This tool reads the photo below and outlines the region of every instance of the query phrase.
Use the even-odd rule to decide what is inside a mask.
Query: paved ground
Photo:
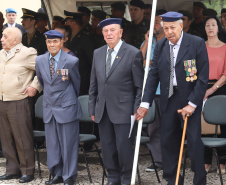
[[[92,184],[97,185],[101,184],[102,180],[102,168],[99,162],[97,154],[92,153],[88,154],[88,158],[90,165],[90,167],[93,183],[90,183],[87,175],[87,171],[85,166],[85,162],[83,156],[81,152],[79,152],[78,176],[77,179],[76,184],[81,185],[87,185]],[[141,156],[139,159],[139,167],[141,175],[142,184],[145,185],[155,185],[159,184],[155,175],[155,173],[149,172],[145,172],[145,168],[150,165],[150,156]],[[35,176],[35,180],[30,183],[26,184],[32,185],[45,184],[45,182],[48,178],[49,175],[48,170],[46,164],[46,151],[47,150],[43,149],[40,151],[41,163],[42,175],[42,179],[38,177],[38,172],[36,169]],[[216,162],[214,162],[210,172],[207,176],[207,185],[218,185],[220,184],[219,177],[216,172]],[[188,158],[187,163],[187,165],[185,181],[185,185],[192,185],[193,174],[190,169],[190,162]],[[4,174],[5,172],[5,160],[4,158],[0,158],[0,175]],[[12,184],[10,185],[19,184],[17,180],[10,180],[8,181],[0,181],[0,184]],[[166,181],[162,178],[162,171],[159,171],[160,178],[161,182],[162,185],[167,185]],[[148,152],[146,148],[142,145],[139,153],[144,154]],[[223,175],[224,183],[226,183],[226,175]],[[105,180],[105,185],[106,183],[106,178]],[[37,163],[36,166],[37,168]]]

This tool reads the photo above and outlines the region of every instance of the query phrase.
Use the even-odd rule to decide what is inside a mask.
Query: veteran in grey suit
[[[134,150],[133,147],[134,135],[130,138],[128,138],[130,129],[131,115],[136,115],[137,108],[141,99],[143,78],[144,72],[142,66],[142,61],[143,61],[141,52],[133,46],[127,44],[121,40],[122,30],[120,27],[121,19],[115,18],[110,18],[102,21],[99,25],[102,30],[107,45],[95,50],[94,53],[89,92],[89,114],[94,122],[98,123],[99,128],[100,139],[104,164],[108,172],[108,185],[121,184],[130,184],[133,161]]]
[[[78,58],[70,55],[61,50],[62,40],[63,34],[55,30],[52,30],[45,33],[47,39],[46,40],[47,47],[49,52],[43,55],[38,56],[36,60],[36,72],[39,82],[43,89],[43,120],[45,124],[47,151],[47,164],[51,174],[54,178],[49,181],[46,181],[46,184],[54,184],[64,182],[65,185],[71,185],[75,182],[77,175],[78,146],[79,144],[79,123],[78,119],[82,116],[81,108],[77,98],[79,94],[80,81],[80,77],[78,69],[79,65]]]

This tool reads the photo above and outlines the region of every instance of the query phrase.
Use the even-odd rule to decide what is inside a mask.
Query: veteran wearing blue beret
[[[168,185],[174,185],[175,181],[178,161],[182,131],[181,125],[186,116],[189,116],[187,130],[188,152],[192,165],[192,169],[194,172],[194,185],[206,185],[206,172],[204,166],[204,147],[201,138],[201,112],[203,99],[207,88],[209,72],[209,65],[207,52],[204,40],[202,38],[190,35],[183,32],[183,21],[181,20],[183,14],[175,12],[168,12],[160,16],[162,19],[163,29],[166,37],[157,42],[155,49],[151,70],[149,72],[141,105],[138,111],[138,120],[144,117],[147,113],[149,106],[152,104],[159,81],[161,85],[160,105],[161,109],[161,137],[162,159],[164,177],[168,180]],[[182,109],[182,114],[177,113],[177,109]],[[179,184],[182,184],[182,179],[180,178]]]
[[[3,27],[16,27],[20,29],[23,35],[26,31],[23,29],[23,26],[19,24],[18,24],[15,22],[17,17],[17,11],[13,8],[10,8],[6,9],[6,15],[7,23],[3,25],[5,26]]]
[[[135,136],[133,133],[129,139],[131,115],[135,115],[141,99],[143,77],[144,71],[142,66],[143,60],[141,51],[121,40],[122,34],[122,30],[120,26],[122,21],[120,18],[108,18],[100,22],[98,26],[102,29],[102,33],[107,44],[95,50],[94,53],[92,69],[91,74],[89,94],[89,114],[94,122],[98,123],[103,160],[104,165],[108,172],[108,185],[117,185],[121,184],[128,185],[130,184],[132,171],[134,151],[133,145]],[[136,128],[132,130],[136,132]]]
[[[38,56],[36,60],[36,74],[43,91],[43,120],[45,124],[47,155],[47,164],[50,172],[53,177],[52,179],[46,182],[47,185],[60,183],[64,182],[65,185],[74,185],[77,175],[78,146],[79,144],[79,119],[82,115],[82,111],[77,98],[79,95],[80,80],[79,69],[79,62],[78,58],[68,54],[61,50],[61,47],[63,43],[62,38],[65,36],[56,30],[51,30],[43,34],[46,36],[46,44],[49,52],[43,55]]]

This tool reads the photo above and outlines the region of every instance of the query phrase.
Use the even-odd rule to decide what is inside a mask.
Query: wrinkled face
[[[134,6],[130,6],[129,13],[130,11],[131,20],[134,21],[141,19],[141,16],[143,20],[144,10],[138,7]]]
[[[12,24],[10,25],[14,24],[16,19],[17,15],[16,13],[7,13],[6,16],[6,18],[9,24]]]
[[[178,21],[174,21],[176,22],[163,22],[163,28],[166,38],[174,44],[176,44],[178,41],[180,39],[183,28],[183,23],[178,23]]]
[[[35,23],[35,20],[31,20],[30,18],[23,18],[23,20],[21,22],[24,29],[26,30],[31,28],[34,27]]]
[[[226,13],[222,13],[221,16],[221,23],[225,28],[226,24]]]
[[[98,18],[96,16],[95,18],[92,14],[91,21],[91,27],[93,28],[97,28],[97,25],[100,24],[98,23],[102,21]]]
[[[14,36],[12,32],[7,29],[6,28],[3,32],[2,39],[1,37],[2,48],[6,50],[7,52],[11,50],[11,49],[17,45],[17,41],[15,36]]]
[[[189,20],[187,16],[183,16],[182,18],[183,22],[183,28],[186,29],[190,27],[191,21],[192,20]]]
[[[205,29],[206,33],[208,37],[215,36],[217,36],[218,32],[218,28],[217,21],[214,19],[210,19],[206,22]]]
[[[121,39],[123,30],[119,27],[121,26],[117,24],[110,24],[112,25],[108,25],[104,27],[103,27],[102,31],[104,38],[104,39],[108,45],[112,48],[114,48],[116,46],[120,39]]]
[[[195,19],[203,17],[202,16],[202,14],[203,8],[196,6],[194,6],[193,9],[193,16]]]
[[[161,25],[161,18],[158,16],[155,17],[154,30],[154,35],[158,35],[162,33],[163,31],[163,29]]]
[[[47,48],[49,52],[52,56],[55,56],[60,50],[62,46],[62,39],[58,38],[53,38],[55,39],[46,39],[46,42]]]
[[[151,8],[146,8],[148,9],[144,9],[144,19],[150,21],[151,17]]]
[[[52,23],[52,28],[53,30],[58,27],[62,27],[64,25],[61,21],[57,20],[53,20]]]

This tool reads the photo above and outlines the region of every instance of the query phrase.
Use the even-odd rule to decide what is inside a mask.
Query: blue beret
[[[117,24],[121,25],[122,19],[118,18],[108,18],[103,20],[98,24],[99,29],[100,28],[102,28],[108,25],[113,24]]]
[[[44,33],[44,34],[47,39],[62,38],[65,36],[60,32],[55,30],[51,30]]]
[[[17,13],[17,11],[13,8],[8,8],[7,10],[6,8],[6,13]]]
[[[171,11],[169,12],[168,12],[159,16],[160,17],[162,18],[162,21],[167,22],[174,22],[182,18],[183,16],[183,14],[177,12],[173,12]]]

